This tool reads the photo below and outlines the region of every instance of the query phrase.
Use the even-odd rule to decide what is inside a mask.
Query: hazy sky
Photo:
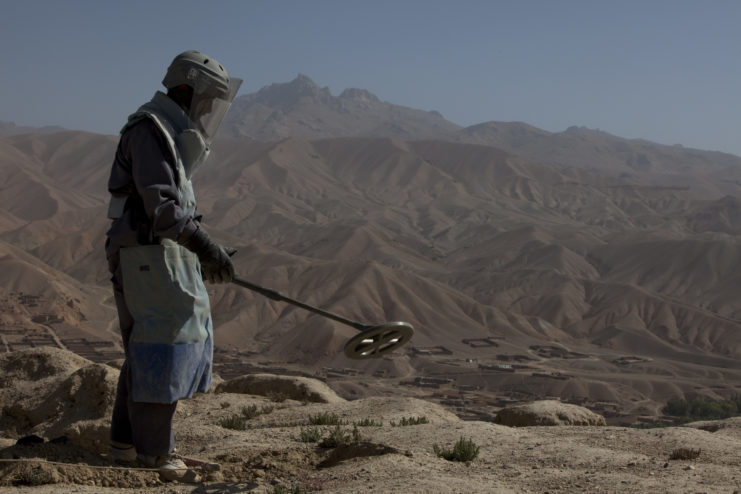
[[[737,0],[481,0],[387,0],[217,1],[0,0],[0,90],[0,120],[23,125],[55,125],[115,135],[127,116],[158,89],[167,65],[178,52],[196,48],[220,60],[233,75],[244,79],[241,95],[275,82],[288,82],[302,72],[337,95],[348,86],[367,89],[384,101],[415,108],[440,111],[448,120],[463,126],[489,121],[522,121],[555,133],[573,125],[597,128],[621,136],[741,154],[741,1]]]

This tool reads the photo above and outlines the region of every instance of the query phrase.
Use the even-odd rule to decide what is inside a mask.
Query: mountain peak
[[[304,74],[299,73],[295,79],[288,83],[288,85],[293,87],[308,88],[320,90],[319,86],[308,76]]]
[[[287,83],[274,83],[268,86],[263,87],[256,93],[238,98],[236,100],[246,99],[251,103],[259,103],[272,108],[282,109],[293,108],[303,100],[307,100],[321,103],[325,103],[333,98],[328,88],[321,88],[310,78],[303,74],[299,74],[296,78]]]
[[[368,91],[363,89],[353,88],[348,88],[341,93],[339,97],[341,99],[358,101],[365,102],[379,102],[380,100],[372,93]]]
[[[262,140],[275,140],[291,136],[312,139],[341,136],[393,137],[403,139],[450,138],[460,127],[447,121],[438,112],[427,112],[383,102],[374,94],[364,89],[354,88],[345,89],[339,96],[333,96],[328,87],[321,88],[307,75],[299,73],[295,79],[286,83],[275,83],[264,87],[255,93],[238,97],[226,118],[224,127],[225,131],[233,136],[239,136]]]

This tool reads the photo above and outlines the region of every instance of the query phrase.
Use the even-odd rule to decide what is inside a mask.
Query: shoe
[[[189,469],[187,465],[177,456],[172,454],[164,456],[160,456],[138,455],[138,459],[146,468],[157,468],[161,479],[167,481],[197,482],[199,479],[196,473]]]
[[[121,443],[116,441],[111,441],[109,445],[109,451],[107,457],[113,461],[123,463],[134,463],[137,459],[137,454],[135,448],[132,444]]]

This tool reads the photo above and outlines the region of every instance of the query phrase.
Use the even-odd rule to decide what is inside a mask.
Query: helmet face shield
[[[222,65],[216,60],[201,52],[190,50],[180,54],[172,61],[162,82],[168,90],[182,86],[186,86],[192,89],[189,106],[186,102],[178,102],[186,112],[190,120],[191,129],[199,132],[204,142],[208,145],[213,139],[242,82],[241,79],[231,78]]]
[[[217,86],[212,84],[202,87],[195,85],[193,95],[188,114],[192,124],[192,128],[199,131],[206,142],[210,144],[214,137],[234,98],[243,80],[236,78],[231,78],[226,82]]]

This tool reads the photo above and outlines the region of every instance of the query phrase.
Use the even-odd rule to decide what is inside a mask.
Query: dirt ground
[[[20,460],[0,464],[0,492],[44,494],[63,492],[169,493],[300,492],[352,493],[383,492],[535,492],[601,492],[732,493],[741,490],[741,420],[735,419],[715,423],[716,432],[689,427],[676,427],[644,430],[627,428],[566,426],[511,428],[490,423],[461,421],[435,404],[412,399],[367,399],[341,404],[306,404],[288,401],[275,403],[261,397],[209,393],[183,403],[178,412],[176,432],[179,453],[220,462],[221,471],[203,474],[203,481],[196,484],[162,483],[155,472],[116,468],[101,456],[71,444],[39,444],[20,446],[5,438],[0,457]],[[302,432],[310,429],[309,418],[323,413],[336,415],[349,424],[340,427],[350,436],[353,424],[369,419],[384,424],[357,427],[362,440],[343,448],[324,448],[300,441]],[[467,464],[438,458],[432,445],[451,446],[461,438],[472,439],[480,448],[479,456]],[[245,431],[227,429],[219,425],[219,421],[252,404],[259,410],[272,411],[249,420]],[[701,451],[695,460],[669,460],[672,453],[683,448]],[[400,426],[401,419],[427,417],[428,424]],[[316,426],[325,437],[333,430],[333,426]]]
[[[111,405],[118,369],[92,363],[64,351],[49,349],[36,353],[0,357],[0,493],[183,493],[206,494],[247,492],[262,493],[490,493],[521,492],[544,493],[570,492],[741,493],[741,418],[676,427],[645,429],[605,426],[552,426],[510,427],[482,421],[464,421],[437,403],[409,397],[368,397],[347,402],[335,396],[331,403],[311,403],[268,392],[269,397],[251,394],[210,392],[179,403],[174,424],[178,454],[219,463],[219,471],[198,471],[198,483],[162,482],[155,471],[123,467],[105,459]],[[435,453],[435,446],[448,450],[461,440],[470,441],[480,449],[473,461],[448,461]]]

